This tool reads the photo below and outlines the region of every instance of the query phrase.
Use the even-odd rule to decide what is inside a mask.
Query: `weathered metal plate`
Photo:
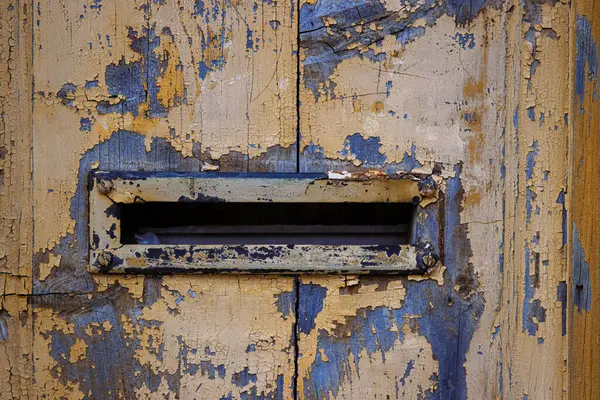
[[[222,245],[122,244],[120,226],[120,205],[141,202],[195,202],[284,203],[299,203],[390,202],[418,204],[423,200],[419,192],[419,179],[413,176],[394,179],[329,179],[325,175],[289,174],[166,173],[132,173],[94,172],[90,181],[90,271],[104,273],[157,273],[162,274],[187,273],[366,273],[416,274],[425,272],[431,265],[432,258],[437,259],[437,245],[428,239],[439,238],[439,229],[436,218],[424,218],[414,215],[412,244],[394,245]],[[429,240],[419,242],[415,235]]]

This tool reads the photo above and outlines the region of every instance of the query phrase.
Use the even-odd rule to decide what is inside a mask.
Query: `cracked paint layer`
[[[589,193],[599,187],[597,153],[585,149],[598,148],[597,44],[600,37],[598,7],[594,0],[560,1],[350,1],[308,0],[297,2],[85,0],[59,3],[47,1],[2,5],[0,41],[0,230],[0,367],[0,397],[133,398],[342,398],[564,398],[567,379],[574,398],[592,398],[598,391],[598,370],[586,371],[597,348],[596,270],[588,267],[591,299],[569,304],[577,285],[567,267],[598,265],[597,230],[593,223],[599,205]],[[445,227],[434,240],[445,240],[440,267],[428,275],[403,277],[351,276],[107,276],[88,273],[87,178],[92,169],[131,171],[230,171],[295,172],[297,167],[303,172],[429,173],[444,182],[439,197],[420,215],[425,225],[437,218]],[[565,373],[567,337],[574,353]]]
[[[87,1],[35,3],[33,26],[35,60],[31,73],[35,80],[33,135],[33,202],[37,218],[34,248],[33,319],[36,391],[50,397],[89,398],[157,398],[167,394],[189,398],[289,398],[293,390],[293,314],[283,318],[276,305],[276,296],[292,290],[294,279],[290,277],[161,278],[125,277],[114,279],[87,273],[87,244],[80,239],[88,235],[87,177],[93,168],[121,171],[197,171],[208,169],[227,171],[289,171],[296,168],[296,45],[294,41],[297,16],[295,3],[205,1],[153,2],[104,0],[92,10]],[[206,312],[197,312],[204,304]]]

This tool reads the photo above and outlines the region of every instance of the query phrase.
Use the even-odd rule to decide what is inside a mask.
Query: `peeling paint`
[[[590,311],[592,304],[592,291],[590,279],[590,267],[586,259],[586,255],[585,250],[582,246],[579,237],[579,233],[576,225],[573,226],[573,237],[572,258],[573,262],[572,279],[572,300],[574,305],[580,314],[583,310]]]

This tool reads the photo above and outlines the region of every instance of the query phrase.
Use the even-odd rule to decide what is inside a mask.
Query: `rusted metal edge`
[[[425,272],[435,264],[428,264],[429,251],[410,245],[386,246],[334,246],[312,245],[229,245],[218,246],[198,245],[189,246],[167,245],[126,245],[117,249],[95,250],[91,252],[92,261],[91,266],[93,271],[103,273],[159,273],[163,274],[186,273],[273,273],[281,274],[322,273],[394,274],[420,274]]]
[[[416,240],[410,245],[381,246],[317,245],[162,245],[121,244],[119,205],[140,202],[220,201],[227,202],[345,202],[349,201],[368,202],[408,202],[419,204],[424,200],[420,193],[425,178],[417,180],[412,175],[407,179],[397,175],[392,179],[377,179],[335,180],[323,174],[250,174],[228,173],[138,173],[94,171],[90,180],[90,259],[89,268],[91,272],[132,274],[219,273],[270,273],[283,274],[314,273],[395,274],[407,275],[423,273],[434,266],[438,258],[438,244]],[[422,224],[418,222],[418,230],[426,238],[438,237],[439,227],[435,220]]]

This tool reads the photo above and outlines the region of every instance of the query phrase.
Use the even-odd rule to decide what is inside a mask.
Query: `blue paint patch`
[[[503,142],[501,149],[501,154],[502,160],[501,158],[500,173],[500,177],[503,181],[505,178],[506,173],[505,156],[505,145]]]
[[[500,332],[500,326],[497,326],[492,333],[492,340],[495,340]]]
[[[245,367],[242,371],[234,373],[231,380],[232,384],[234,384],[239,387],[244,387],[251,383],[257,383],[257,375],[250,373],[248,367]]]
[[[304,378],[305,398],[320,398],[321,394],[331,392],[336,398],[344,376],[351,376],[351,370],[358,369],[359,357],[364,348],[370,357],[380,348],[384,358],[384,353],[390,349],[402,333],[393,330],[394,318],[393,311],[383,307],[377,307],[373,309],[361,309],[353,319],[351,326],[345,324],[338,328],[344,330],[340,336],[331,336],[324,330],[319,332],[316,357],[311,369],[309,379]],[[353,354],[354,366],[350,366],[349,354]],[[321,354],[325,354],[326,360]]]
[[[81,295],[79,299],[86,305],[85,310],[75,314],[68,314],[69,322],[73,324],[74,332],[70,334],[54,331],[49,332],[50,342],[50,354],[57,363],[62,372],[59,379],[61,382],[78,381],[85,391],[91,393],[90,398],[101,398],[106,392],[106,383],[111,382],[114,377],[114,365],[123,366],[122,373],[145,377],[136,383],[138,388],[144,383],[151,391],[156,391],[162,381],[162,377],[143,366],[134,357],[135,350],[139,345],[139,340],[134,337],[126,339],[121,323],[121,311],[117,311],[115,306],[110,304],[100,305],[93,300],[83,300]],[[87,346],[86,358],[73,363],[69,363],[69,352],[77,338],[84,338]],[[110,296],[114,299],[127,301],[128,296],[125,290],[110,288]],[[160,360],[164,351],[163,345],[157,349],[153,348],[151,343],[147,343],[149,351]],[[159,322],[153,321],[138,320],[137,324],[148,326],[160,326]],[[95,365],[94,373],[86,375],[84,380],[81,371],[89,371],[91,365]],[[113,328],[109,330],[102,329],[101,324],[109,322]],[[92,331],[92,335],[87,334],[85,329],[98,324]]]
[[[72,83],[65,83],[57,93],[57,97],[61,99],[62,104],[71,107],[73,102],[71,98],[70,97],[75,93],[77,86]]]
[[[393,86],[393,81],[387,81],[385,85],[386,87],[386,97],[389,97],[391,93],[391,90]]]
[[[251,344],[247,346],[246,353],[256,352],[256,348],[255,344]]]
[[[122,113],[120,114],[130,113],[136,116],[138,115],[138,106],[146,101],[146,91],[144,85],[144,81],[143,66],[141,61],[135,61],[130,63],[126,63],[124,57],[116,64],[110,64],[106,66],[106,80],[109,94],[113,96],[122,96],[123,100],[116,104],[112,104],[107,101],[102,101],[98,103],[97,110],[99,114],[116,113]]]
[[[529,224],[531,219],[532,211],[532,202],[535,198],[535,194],[529,185],[526,189],[526,223]]]
[[[298,323],[298,332],[308,334],[311,330],[315,328],[315,320],[318,314],[322,311],[324,301],[328,289],[322,286],[310,283],[306,284],[300,282],[298,290],[299,290],[299,299],[300,305],[297,325]]]
[[[97,79],[96,80],[88,81],[86,81],[85,88],[87,89],[91,89],[97,87],[98,87],[99,83]]]
[[[216,366],[210,361],[204,360],[200,362],[200,370],[202,376],[206,376],[210,379],[213,380],[217,378],[217,375],[221,380],[226,376],[226,370],[224,364],[221,364]]]
[[[599,57],[598,46],[593,37],[593,29],[591,24],[587,17],[578,15],[577,20],[576,45],[575,76],[575,95],[581,105],[584,101],[585,87],[586,80],[594,84],[593,89],[594,97],[597,98],[598,92],[598,73]]]
[[[80,130],[86,132],[90,132],[92,127],[92,124],[90,118],[85,117],[81,117],[83,118],[80,118]]]
[[[499,394],[500,398],[502,398],[503,392],[503,355],[502,348],[500,348],[500,358],[499,367],[500,371],[498,379],[498,386]]]
[[[528,117],[529,117],[531,121],[535,121],[535,107],[529,107],[528,109],[527,107],[527,111]]]
[[[538,66],[539,68],[540,62],[540,61],[536,59],[534,59],[531,64],[530,69],[530,76],[534,76],[536,73]]]
[[[324,154],[324,150],[322,146],[314,144],[312,141],[304,148],[303,152],[309,155],[314,155],[318,154],[322,156]]]
[[[92,4],[90,5],[90,9],[101,10],[102,6],[102,0],[92,0]]]
[[[270,23],[269,24],[271,28],[271,29],[276,30],[278,29],[280,25],[280,21],[276,20],[272,20],[268,22]]]
[[[473,20],[477,15],[489,2],[489,0],[449,0],[445,2],[446,13],[451,16],[454,16],[456,24],[460,26],[464,25]]]
[[[100,114],[115,113],[130,113],[137,116],[139,105],[147,102],[149,106],[148,117],[166,117],[168,112],[166,106],[162,104],[158,98],[158,94],[160,90],[158,83],[159,78],[165,74],[167,68],[169,54],[157,54],[154,50],[160,46],[160,37],[155,35],[154,28],[144,28],[142,36],[130,27],[127,35],[130,41],[130,48],[141,56],[139,60],[127,63],[124,57],[116,64],[107,65],[105,73],[108,90],[111,95],[120,97],[122,100],[115,104],[107,101],[99,102],[97,109]],[[164,28],[161,34],[173,41],[173,36],[168,28]],[[176,97],[172,99],[174,105],[182,104],[183,99]],[[175,68],[183,68],[181,64]]]
[[[526,243],[525,248],[525,284],[524,292],[525,294],[523,302],[522,319],[522,331],[525,332],[525,330],[529,328],[527,321],[529,306],[534,294],[534,288],[530,281],[530,267],[531,257],[529,245],[530,244]],[[529,332],[530,336],[535,334],[536,329],[534,326],[532,333],[531,329]]]
[[[557,198],[556,203],[562,205],[562,223],[561,227],[562,231],[562,247],[564,247],[567,243],[568,228],[567,227],[567,212],[565,202],[565,193],[562,189]]]
[[[407,151],[405,152],[402,160],[399,166],[402,171],[408,172],[418,168],[422,167],[422,164],[417,160],[416,155],[416,145],[413,143],[411,146],[411,151],[410,156]]]
[[[364,138],[360,133],[356,133],[347,137],[344,143],[344,147],[338,154],[348,158],[354,158],[367,165],[376,165],[378,166],[384,164],[386,160],[386,156],[380,152],[382,145],[380,141],[380,137],[376,137]]]
[[[205,13],[205,4],[203,0],[196,0],[194,4],[194,10],[193,15],[203,17]]]
[[[283,374],[278,375],[275,383],[275,387],[273,391],[265,393],[265,392],[258,393],[256,385],[251,386],[246,390],[239,392],[239,400],[273,400],[284,399],[283,389],[284,387],[284,383]],[[269,383],[266,387],[270,387]]]
[[[460,34],[462,33],[456,33],[454,37],[454,40],[459,44],[462,49],[473,49],[475,46],[475,38],[474,34],[470,33]]]
[[[465,113],[463,117],[466,122],[471,125],[477,122],[477,117],[476,113]]]
[[[573,305],[574,304],[580,314],[583,310],[590,311],[592,302],[592,295],[590,277],[590,268],[588,262],[586,261],[585,250],[580,241],[577,227],[575,223],[573,223],[573,238],[572,261],[573,268],[572,269],[572,286]]]
[[[568,294],[567,288],[567,284],[564,280],[558,283],[557,292],[557,300],[561,303],[561,307],[562,337],[566,336],[567,324],[567,292]]]
[[[253,48],[253,33],[251,29],[247,28],[246,47],[246,49],[252,50]]]
[[[541,301],[538,299],[533,300],[535,289],[535,284],[531,282],[531,251],[528,243],[526,241],[525,246],[525,283],[522,316],[522,332],[526,332],[531,336],[535,336],[537,332],[539,322],[545,322],[546,316],[546,310],[541,305]]]
[[[275,303],[277,310],[283,315],[284,319],[294,312],[295,298],[295,292],[286,291],[279,294],[279,295],[275,296],[277,299]]]
[[[416,39],[425,35],[425,27],[420,26],[418,27],[408,27],[402,30],[398,33],[396,37],[396,41],[404,46],[412,42]]]
[[[407,365],[407,367],[404,373],[402,378],[400,380],[401,385],[404,386],[405,386],[406,380],[409,376],[411,372],[414,368],[414,360],[410,360]]]
[[[526,179],[529,180],[533,178],[533,174],[535,165],[535,159],[539,153],[538,148],[538,142],[539,141],[535,140],[532,145],[532,151],[529,151],[526,157]]]
[[[517,105],[513,114],[513,125],[514,129],[516,129],[518,128],[519,120],[519,109]]]
[[[356,315],[339,324],[333,332],[319,331],[317,342],[316,358],[304,380],[304,398],[338,397],[341,384],[348,381],[354,373],[362,374],[358,364],[360,354],[381,357],[384,363],[388,351],[404,341],[403,330],[397,328],[405,325],[408,315],[419,315],[418,321],[409,321],[410,327],[426,338],[439,365],[438,373],[429,378],[437,382],[434,392],[428,391],[422,394],[422,398],[447,399],[461,399],[467,397],[465,362],[471,339],[484,308],[483,298],[474,283],[469,282],[469,277],[474,276],[469,260],[471,256],[470,245],[467,236],[468,231],[460,221],[460,209],[464,192],[460,180],[460,166],[456,167],[456,177],[448,179],[444,210],[445,228],[444,264],[447,268],[443,286],[431,281],[406,282],[406,296],[403,304],[398,310],[385,307],[369,307],[357,310]],[[468,295],[454,289],[457,284],[466,288]],[[321,355],[321,351],[327,358],[327,362]]]
[[[213,69],[208,66],[204,61],[200,61],[198,64],[198,68],[200,79],[203,80],[205,79],[209,72],[211,72]]]
[[[203,50],[202,55],[203,59],[198,62],[198,69],[200,78],[204,80],[210,71],[211,72],[221,70],[225,64],[225,57],[222,55],[215,59],[209,60],[204,60],[205,54],[209,54],[218,53],[225,44],[226,38],[224,29],[219,38],[208,38],[202,33],[201,46]]]

